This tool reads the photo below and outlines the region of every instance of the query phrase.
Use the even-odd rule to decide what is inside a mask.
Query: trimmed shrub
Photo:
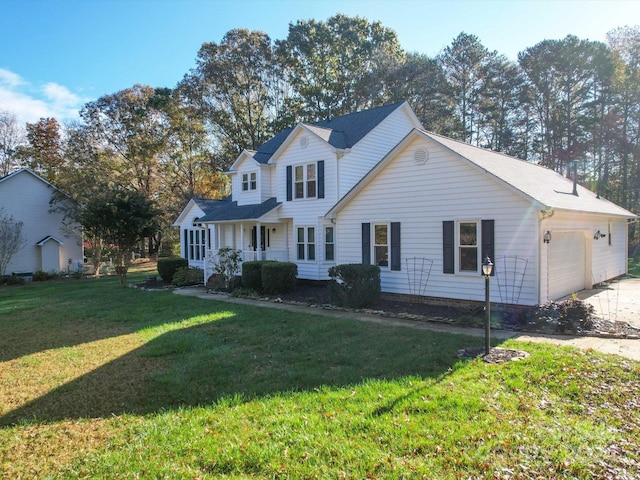
[[[33,273],[33,280],[34,282],[41,281],[47,281],[50,277],[48,273],[41,270],[39,270]]]
[[[10,276],[5,277],[5,284],[8,285],[24,285],[25,283],[25,279],[21,276],[14,275],[10,275]]]
[[[247,261],[242,264],[242,286],[247,289],[254,290],[258,292],[262,291],[262,265],[266,262],[262,261]]]
[[[342,306],[350,308],[366,308],[374,305],[379,301],[381,292],[380,273],[380,268],[375,265],[352,264],[332,266],[329,270],[330,281],[329,282],[329,293],[331,303],[338,306]]]
[[[183,267],[188,267],[188,261],[186,258],[176,257],[171,257],[167,258],[162,258],[158,260],[157,265],[157,269],[159,274],[164,282],[168,284],[172,283],[174,275],[177,269]]]
[[[203,283],[203,276],[204,274],[202,269],[195,267],[190,267],[180,267],[176,269],[173,275],[172,284],[176,286],[185,286],[201,284]]]
[[[288,293],[294,290],[296,285],[297,267],[296,263],[286,262],[269,262],[263,262],[262,269],[262,292],[270,294],[275,294]]]

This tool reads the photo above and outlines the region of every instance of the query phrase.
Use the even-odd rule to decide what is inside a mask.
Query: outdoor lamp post
[[[493,265],[490,258],[486,256],[482,263],[482,272],[485,277],[485,308],[486,312],[485,321],[485,354],[488,355],[490,351],[490,282],[490,277],[492,273],[494,263]]]

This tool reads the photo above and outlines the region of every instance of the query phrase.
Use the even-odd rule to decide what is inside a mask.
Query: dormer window
[[[250,173],[246,173],[242,175],[242,191],[248,191],[257,189],[257,175],[255,171]]]

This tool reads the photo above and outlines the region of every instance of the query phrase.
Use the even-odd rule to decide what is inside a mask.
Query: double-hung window
[[[286,200],[290,201],[309,198],[316,198],[320,199],[325,198],[325,164],[324,159],[313,163],[286,166]]]
[[[316,257],[315,254],[315,227],[297,227],[296,239],[297,249],[297,259],[300,260],[314,261]]]
[[[295,166],[294,171],[294,190],[296,199],[307,198],[315,198],[317,194],[317,186],[316,163],[312,163],[308,164]]]
[[[459,271],[462,272],[468,271],[473,272],[478,272],[478,226],[477,222],[460,222],[459,225],[458,245],[459,257]]]
[[[325,261],[335,261],[335,246],[334,227],[330,226],[325,228]]]
[[[384,223],[385,224],[374,224],[374,264],[383,267],[388,267],[389,263],[388,255],[389,251],[389,241],[388,224]]]
[[[495,262],[495,240],[494,236],[495,222],[492,218],[476,221],[465,220],[461,221],[448,220],[442,222],[443,244],[443,273],[453,274],[460,273],[479,273],[481,260],[487,256]]]
[[[401,271],[401,222],[391,222],[389,223],[362,223],[362,263],[376,265],[392,271]]]
[[[242,175],[242,191],[257,190],[257,175],[255,171],[250,173],[246,173]]]

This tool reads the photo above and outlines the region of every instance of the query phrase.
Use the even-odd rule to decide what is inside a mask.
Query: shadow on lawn
[[[64,347],[68,347],[133,333],[144,327],[162,324],[173,319],[179,320],[186,312],[202,313],[193,308],[188,299],[181,299],[164,292],[144,292],[118,286],[115,278],[89,279],[76,280],[55,280],[47,282],[36,282],[24,286],[0,288],[0,327],[2,334],[0,341],[0,362],[8,361],[43,351]]]
[[[457,350],[483,341],[477,338],[309,315],[303,318],[296,314],[269,309],[259,309],[260,317],[256,319],[256,309],[236,306],[232,317],[162,334],[142,347],[48,393],[0,418],[0,425],[6,426],[22,421],[51,422],[69,418],[102,417],[123,414],[145,414],[179,406],[195,406],[213,403],[222,398],[239,395],[247,399],[287,391],[308,391],[324,385],[345,386],[359,383],[366,379],[390,379],[408,376],[437,378],[446,372],[458,361]]]

